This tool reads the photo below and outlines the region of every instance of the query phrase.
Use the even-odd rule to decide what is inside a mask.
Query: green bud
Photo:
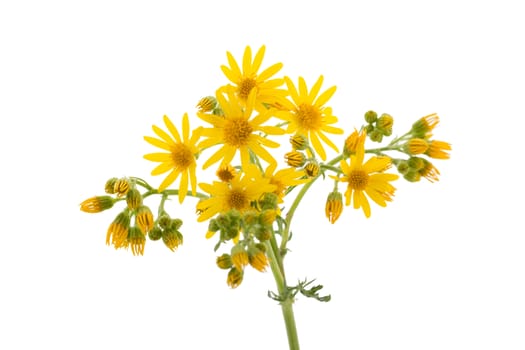
[[[366,122],[370,124],[376,121],[377,119],[377,113],[374,111],[371,110],[366,112],[364,117]]]
[[[155,241],[159,240],[162,236],[162,230],[160,227],[156,226],[148,232],[148,238],[149,236],[150,240]]]

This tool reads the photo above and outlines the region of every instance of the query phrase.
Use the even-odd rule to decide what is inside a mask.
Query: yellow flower
[[[347,191],[345,193],[346,205],[350,205],[352,200],[354,209],[362,208],[366,217],[370,217],[370,205],[367,196],[379,205],[385,207],[387,201],[391,201],[396,189],[388,182],[398,179],[398,175],[394,174],[386,174],[382,172],[390,167],[392,161],[387,157],[372,157],[363,164],[364,156],[364,141],[358,145],[355,155],[350,156],[350,165],[344,159],[339,163],[344,174],[342,178],[332,177],[337,180],[348,183]]]
[[[131,227],[128,234],[126,246],[128,245],[131,246],[131,250],[133,255],[143,255],[145,247],[146,239],[144,235],[138,227]]]
[[[299,170],[292,168],[281,169],[275,172],[276,168],[276,165],[269,165],[264,173],[264,177],[270,180],[270,184],[276,185],[276,189],[272,192],[278,197],[278,202],[282,204],[286,189],[291,186],[296,186],[304,183],[309,181],[311,179],[303,178],[305,174],[303,170]]]
[[[276,190],[276,185],[270,184],[270,179],[263,178],[261,172],[253,165],[246,167],[243,174],[235,177],[228,183],[215,181],[211,184],[203,183],[199,184],[201,189],[210,194],[210,198],[200,201],[197,205],[197,210],[201,213],[197,220],[200,222],[204,221],[214,216],[219,213],[224,213],[230,210],[235,209],[242,213],[245,212],[251,208],[251,202],[259,199],[265,193],[270,193]]]
[[[276,89],[284,84],[283,79],[269,79],[273,76],[282,68],[283,63],[277,63],[264,70],[259,74],[258,72],[263,60],[265,51],[265,46],[261,46],[252,61],[252,52],[250,46],[247,46],[244,52],[242,64],[242,71],[231,53],[227,51],[227,56],[229,67],[222,65],[221,69],[225,75],[235,86],[227,85],[226,90],[234,93],[240,99],[243,104],[248,101],[248,97],[253,90],[255,93],[255,109],[260,110],[264,109],[262,103],[273,105],[284,99],[287,93],[286,90]]]
[[[429,141],[429,147],[425,154],[432,158],[441,159],[448,159],[450,158],[450,154],[445,151],[451,151],[451,145],[448,143],[443,141],[431,140],[433,141]]]
[[[187,113],[185,113],[182,122],[182,139],[177,129],[169,118],[164,116],[164,122],[171,135],[154,125],[153,130],[160,139],[147,136],[143,138],[150,144],[168,152],[151,153],[144,155],[145,159],[161,163],[150,173],[153,175],[159,175],[171,171],[158,188],[161,192],[170,185],[181,175],[179,187],[179,202],[182,203],[188,191],[188,181],[191,181],[192,194],[195,195],[196,191],[196,155],[200,152],[196,145],[200,136],[201,128],[194,130],[190,138],[190,127]]]
[[[153,215],[149,207],[145,206],[141,206],[137,209],[136,218],[136,224],[141,231],[142,233],[146,234],[151,230],[153,229],[154,225],[154,220]]]
[[[302,152],[294,150],[290,152],[289,152],[284,155],[285,160],[288,165],[292,167],[299,167],[303,166],[306,160],[305,156]]]
[[[273,156],[263,147],[268,147],[277,148],[279,144],[260,135],[259,132],[270,135],[283,135],[285,131],[278,127],[261,125],[270,119],[271,115],[269,110],[260,113],[256,117],[252,118],[252,114],[256,96],[255,91],[251,91],[246,107],[242,107],[237,97],[229,92],[227,98],[220,92],[217,93],[217,98],[225,116],[219,116],[202,113],[198,113],[198,116],[213,126],[208,128],[203,128],[202,135],[208,138],[199,144],[199,148],[206,148],[221,144],[223,146],[217,151],[203,164],[203,170],[222,159],[222,164],[229,164],[239,150],[241,160],[241,164],[243,168],[250,163],[250,152],[260,157],[270,164],[276,162]]]
[[[243,270],[239,270],[235,267],[232,267],[229,272],[227,278],[227,284],[232,288],[236,288],[242,283],[243,279],[243,274],[244,274]]]
[[[333,116],[331,107],[324,107],[325,103],[329,100],[336,91],[335,85],[318,95],[323,81],[323,76],[320,76],[309,93],[304,79],[299,76],[299,89],[296,88],[291,80],[287,76],[285,79],[293,103],[285,99],[284,107],[288,110],[276,112],[276,116],[288,122],[287,132],[300,134],[306,137],[311,143],[315,150],[324,161],[327,157],[323,146],[321,140],[326,144],[337,152],[339,152],[336,146],[324,133],[338,134],[342,134],[344,130],[330,125],[337,122],[337,117]]]

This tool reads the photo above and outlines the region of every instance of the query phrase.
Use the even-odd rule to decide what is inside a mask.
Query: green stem
[[[319,177],[323,175],[320,173],[315,177],[313,178],[301,188],[290,208],[287,213],[285,218],[286,224],[282,233],[282,238],[280,247],[281,251],[286,251],[286,245],[289,239],[289,234],[292,220],[296,210],[299,204],[304,196],[308,190]],[[343,155],[340,155],[329,161],[326,165],[329,167],[335,164],[340,161],[343,157]]]
[[[290,350],[300,350],[297,329],[293,309],[293,297],[289,294],[287,286],[281,257],[276,244],[267,241],[266,244],[269,257],[270,266],[274,277],[279,294],[279,296],[282,300],[280,303],[283,315]],[[273,240],[275,240],[273,233],[272,235]]]

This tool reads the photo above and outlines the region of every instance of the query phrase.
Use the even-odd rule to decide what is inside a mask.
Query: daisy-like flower
[[[203,165],[203,170],[222,159],[221,164],[229,164],[239,150],[241,160],[241,164],[243,168],[250,163],[250,152],[258,156],[271,164],[276,162],[272,155],[264,148],[267,147],[277,148],[279,144],[264,137],[258,134],[259,132],[270,135],[283,135],[285,131],[278,127],[261,125],[270,119],[271,115],[270,111],[266,110],[258,114],[253,119],[252,116],[256,95],[254,90],[249,95],[245,108],[239,103],[239,99],[233,93],[227,93],[227,97],[218,91],[217,95],[217,99],[225,115],[221,116],[203,113],[198,113],[198,116],[203,120],[212,125],[210,128],[203,128],[202,135],[207,138],[199,144],[199,148],[208,148],[222,143],[222,147],[213,154]]]
[[[253,164],[244,168],[244,173],[235,177],[228,183],[215,181],[211,184],[203,183],[199,184],[200,188],[204,191],[210,194],[210,198],[200,201],[197,205],[197,209],[200,214],[197,220],[199,222],[205,221],[219,213],[224,213],[234,209],[242,213],[251,209],[251,202],[259,199],[265,193],[270,193],[276,190],[276,185],[270,184],[270,179],[264,178],[258,169]]]
[[[298,90],[288,77],[284,77],[291,98],[293,102],[287,100],[283,105],[285,110],[276,112],[277,117],[289,122],[287,130],[288,133],[297,133],[305,136],[311,143],[315,150],[324,161],[326,158],[326,153],[321,140],[326,144],[337,152],[339,152],[337,147],[324,133],[338,134],[342,134],[343,130],[331,125],[337,122],[337,117],[333,116],[331,107],[324,106],[336,91],[336,87],[333,86],[319,95],[320,89],[323,82],[323,76],[320,76],[309,93],[305,80],[300,76]]]
[[[337,180],[348,183],[347,191],[345,192],[346,206],[350,205],[353,199],[353,207],[356,209],[362,208],[366,218],[370,217],[370,205],[367,196],[380,206],[385,207],[387,201],[391,201],[396,189],[388,182],[398,179],[398,175],[383,173],[383,171],[388,169],[391,165],[391,160],[387,157],[372,157],[364,163],[364,141],[358,145],[355,154],[350,157],[350,165],[344,159],[340,163],[341,169],[345,175],[340,178],[331,176]]]
[[[179,202],[182,203],[188,191],[188,180],[191,184],[192,192],[194,196],[196,192],[196,156],[200,152],[196,144],[199,139],[202,128],[194,129],[190,138],[190,127],[187,113],[185,113],[182,122],[182,139],[177,129],[168,117],[164,116],[163,120],[170,134],[167,133],[153,124],[153,131],[161,139],[147,136],[143,138],[150,144],[167,151],[143,155],[145,159],[161,163],[150,173],[153,175],[159,175],[171,171],[165,179],[161,183],[158,190],[162,191],[170,185],[181,175],[179,190]]]
[[[311,181],[307,178],[304,178],[305,174],[304,170],[300,170],[293,168],[289,168],[281,169],[276,171],[276,165],[269,165],[264,173],[264,177],[270,180],[270,184],[276,185],[276,189],[272,192],[278,197],[278,202],[282,204],[286,189],[291,186],[296,186]]]
[[[242,71],[231,53],[227,51],[227,56],[229,67],[222,65],[221,69],[225,75],[234,85],[227,85],[226,89],[236,94],[242,102],[246,102],[251,92],[255,91],[255,97],[257,105],[255,108],[261,111],[262,103],[273,105],[284,99],[287,94],[286,90],[278,89],[284,83],[283,79],[269,79],[273,76],[282,68],[283,63],[277,63],[264,70],[260,73],[258,73],[264,57],[265,50],[265,46],[261,46],[252,61],[252,52],[250,46],[245,47],[242,63]]]

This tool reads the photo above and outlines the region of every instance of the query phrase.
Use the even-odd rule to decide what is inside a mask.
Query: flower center
[[[348,176],[348,186],[354,189],[355,190],[364,190],[366,187],[368,183],[369,176],[368,175],[365,171],[361,170],[353,170]]]
[[[314,106],[307,104],[301,104],[296,111],[297,121],[300,129],[307,130],[319,130],[322,125],[322,121],[321,114],[318,108]]]
[[[230,192],[227,199],[227,203],[229,208],[232,209],[242,210],[248,206],[249,202],[244,192],[239,190],[234,189],[230,191]]]
[[[190,149],[184,144],[179,143],[172,146],[171,153],[172,160],[176,168],[186,169],[193,164],[194,160],[194,156]]]
[[[249,122],[246,119],[239,118],[235,119],[228,119],[224,127],[224,139],[225,143],[230,145],[236,147],[247,145],[249,138],[253,131],[253,129]]]
[[[239,84],[238,85],[238,93],[240,98],[241,96],[241,99],[246,100],[247,99],[250,92],[256,85],[256,80],[252,78],[243,78]]]

